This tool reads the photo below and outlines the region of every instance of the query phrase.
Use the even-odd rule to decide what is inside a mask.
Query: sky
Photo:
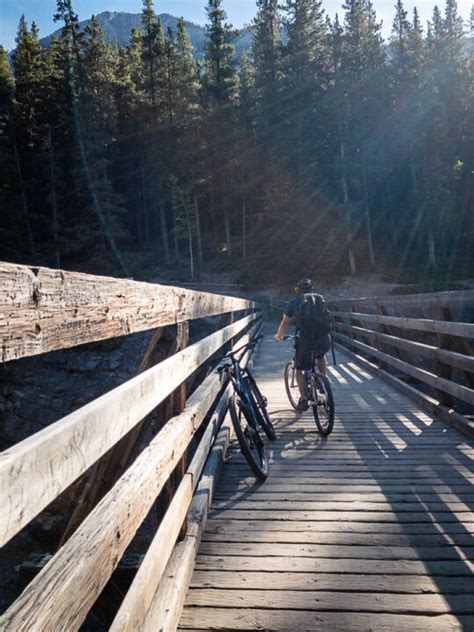
[[[35,21],[39,27],[41,36],[47,36],[59,26],[52,21],[56,4],[55,0],[0,0],[0,43],[8,50],[13,48],[19,17],[24,14],[28,22]],[[73,0],[73,5],[81,20],[88,19],[91,15],[107,11],[123,11],[133,13],[140,13],[142,4],[140,0]],[[205,23],[204,0],[155,0],[155,8],[158,13],[168,13],[201,24]],[[236,28],[250,22],[255,13],[255,0],[224,0],[224,7],[228,14],[229,20]],[[372,0],[379,19],[383,21],[383,32],[385,36],[389,35],[394,12],[395,0]],[[422,20],[427,21],[437,0],[405,0],[405,8],[411,11],[415,3],[419,10]],[[342,0],[323,0],[323,6],[332,17],[336,12],[342,14]],[[469,16],[472,0],[458,0],[459,12],[467,20]],[[444,0],[440,0],[440,5],[444,5]]]

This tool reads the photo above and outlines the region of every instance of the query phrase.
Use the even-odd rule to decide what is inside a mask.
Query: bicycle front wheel
[[[324,375],[318,375],[312,382],[311,388],[312,392],[311,396],[313,413],[319,432],[324,436],[328,436],[332,432],[334,425],[334,421],[335,409],[332,388],[328,378]]]
[[[274,441],[277,437],[273,424],[269,416],[267,408],[267,401],[260,391],[258,386],[253,377],[248,373],[246,379],[248,388],[252,398],[254,405],[258,423],[260,424],[268,438]]]
[[[251,469],[257,478],[263,482],[268,476],[268,464],[263,441],[259,433],[253,414],[243,402],[235,394],[230,398],[229,407],[232,422],[242,453]]]
[[[300,392],[298,386],[296,378],[296,370],[294,365],[294,361],[290,361],[285,368],[284,375],[285,387],[289,401],[292,407],[296,410],[298,404]]]

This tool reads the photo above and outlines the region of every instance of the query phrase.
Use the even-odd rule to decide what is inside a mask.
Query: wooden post
[[[156,504],[156,517],[159,523],[164,516],[173,498],[174,494],[186,472],[188,464],[187,455],[184,455],[173,474],[167,482]],[[164,426],[168,420],[184,411],[186,404],[186,382],[185,382],[169,396],[162,406],[162,411],[160,415],[160,425]],[[189,342],[189,322],[184,322],[176,324],[176,330],[174,336],[174,342],[170,350],[172,355],[185,348]],[[186,535],[187,529],[186,521],[180,532],[179,539],[183,539]]]
[[[472,356],[473,352],[471,345],[466,339],[446,334],[436,334],[438,347],[445,350],[453,351],[467,355]],[[434,318],[437,320],[452,322],[454,320],[450,308],[442,307],[434,309]],[[452,381],[453,367],[438,361],[436,364],[436,368],[438,376]],[[438,391],[438,398],[440,403],[452,408],[454,401],[452,396],[442,391]],[[460,369],[469,387],[474,389],[474,377],[472,373]]]
[[[439,361],[435,363],[437,375],[451,381],[452,379],[452,367],[443,363]],[[453,397],[449,394],[441,390],[437,390],[437,396],[440,403],[448,407],[452,407],[453,403]],[[450,350],[450,336],[443,334],[436,334],[438,348]],[[450,315],[448,308],[434,308],[434,318],[438,320],[448,320]]]

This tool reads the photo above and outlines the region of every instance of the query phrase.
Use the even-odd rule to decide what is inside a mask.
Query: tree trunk
[[[348,189],[348,185],[345,162],[345,146],[342,138],[341,127],[339,123],[339,140],[340,156],[342,164],[341,181],[343,196],[343,201],[346,211],[346,217],[348,236],[348,252],[351,272],[354,276],[356,273],[356,268],[355,257],[352,244],[353,240],[351,216],[350,215],[350,205]]]
[[[143,230],[142,237],[145,244],[149,243],[149,217],[147,205],[146,200],[146,196],[145,192],[146,190],[146,186],[145,167],[144,160],[142,157],[141,166],[141,172],[142,194],[142,222]]]
[[[168,235],[168,230],[167,225],[165,204],[161,200],[159,203],[160,220],[162,239],[163,243],[164,253],[166,263],[169,264],[171,259],[170,258],[170,253]]]
[[[365,167],[363,167],[364,194],[364,203],[366,219],[367,233],[369,254],[371,266],[373,268],[375,268],[375,259],[373,243],[372,225],[369,202],[368,185],[368,181],[367,172]]]
[[[197,193],[194,189],[193,196],[193,200],[195,212],[196,230],[197,241],[198,257],[199,266],[202,268],[203,264],[203,258],[202,239],[201,230],[200,213]]]
[[[242,228],[243,250],[243,259],[246,260],[247,258],[247,238],[246,215],[246,201],[244,197],[242,199]]]
[[[230,231],[230,223],[228,213],[226,210],[224,218],[225,224],[225,234],[227,251],[227,255],[230,260],[232,257],[231,234]]]
[[[30,215],[28,205],[23,177],[18,149],[14,133],[11,136],[12,141],[15,164],[19,181],[21,197],[26,233],[28,248],[34,262],[37,260],[37,253],[33,233]]]
[[[209,197],[211,216],[212,220],[213,236],[215,241],[217,241],[217,227],[216,223],[215,202],[214,191],[211,182],[210,187]]]
[[[429,260],[430,264],[433,269],[436,269],[437,267],[436,253],[435,246],[434,237],[432,228],[428,228],[428,242]]]
[[[51,134],[51,130],[49,130],[48,139],[48,149],[50,164],[51,190],[52,214],[52,222],[54,246],[55,258],[55,264],[58,269],[61,269],[61,264],[59,244],[59,233],[58,212],[55,179],[55,167]]]
[[[194,252],[193,247],[192,230],[192,226],[190,217],[188,212],[186,212],[187,217],[188,233],[189,256],[190,258],[190,275],[193,280],[195,275],[194,272]]]
[[[179,242],[177,226],[177,222],[176,211],[173,206],[173,235],[174,253],[175,261],[179,261]]]

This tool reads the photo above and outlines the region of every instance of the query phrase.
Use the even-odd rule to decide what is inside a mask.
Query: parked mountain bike
[[[227,361],[218,369],[221,374],[225,373],[229,376],[235,392],[230,398],[229,407],[231,418],[241,450],[250,467],[258,479],[265,480],[268,475],[268,465],[262,431],[272,440],[276,438],[276,433],[267,411],[267,401],[260,391],[249,369],[240,366],[240,360],[247,351],[253,348],[264,335],[260,335],[235,351],[226,354]]]
[[[316,424],[319,431],[323,436],[327,436],[332,432],[334,424],[335,408],[334,399],[331,385],[327,376],[321,374],[316,368],[316,358],[312,353],[311,362],[311,369],[307,370],[303,372],[306,384],[309,406],[311,406]],[[293,408],[296,409],[298,404],[300,393],[296,377],[296,371],[295,362],[294,358],[286,365],[284,374],[285,386],[289,401]],[[295,340],[295,336],[285,336],[285,340]]]

